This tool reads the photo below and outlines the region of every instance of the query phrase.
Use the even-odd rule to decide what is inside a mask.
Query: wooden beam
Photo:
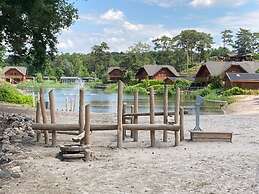
[[[127,104],[125,103],[123,103],[122,114],[125,114],[126,112]],[[123,140],[125,140],[126,136],[126,131],[127,130],[123,129]],[[126,124],[126,117],[122,117],[122,124]]]
[[[42,116],[43,122],[43,124],[46,124],[47,122],[47,116],[45,104],[44,95],[44,90],[42,86],[40,89],[40,103]],[[45,144],[49,144],[49,135],[47,130],[45,131],[44,132]]]
[[[84,89],[82,88],[80,88],[79,95],[79,123],[80,128],[79,130],[81,134],[84,130],[84,120],[85,110],[84,93]]]
[[[36,110],[36,119],[35,117],[36,123],[40,123],[40,113],[41,115],[40,110],[41,112],[40,107],[40,103],[41,102],[37,101]],[[37,140],[35,141],[39,142],[41,139],[41,131],[37,131]]]
[[[179,116],[180,108],[180,88],[177,88],[176,91],[175,107],[175,124],[178,125],[179,125],[180,119],[180,114]],[[180,143],[180,131],[175,131],[175,146],[178,146]]]
[[[55,101],[53,91],[52,89],[49,93],[50,110],[51,123],[54,124],[56,123],[56,116],[55,112],[56,110]],[[55,146],[56,144],[56,140],[57,134],[55,130],[53,130],[52,133],[52,146]]]
[[[164,91],[163,106],[163,118],[164,124],[168,124],[168,85],[165,84],[164,87]],[[167,132],[165,129],[163,132],[163,142],[167,142],[168,137]]]
[[[154,124],[155,122],[155,109],[154,111],[155,107],[154,93],[154,89],[152,86],[150,89],[150,102],[149,100],[150,104],[150,124]],[[155,147],[155,131],[156,130],[152,129],[150,131],[151,147]]]
[[[139,112],[137,113],[127,113],[123,115],[124,117],[133,116],[139,116],[137,117],[142,116],[150,116],[150,113],[146,112]],[[155,112],[155,116],[164,116],[164,112]],[[170,111],[169,113],[168,111],[168,116],[176,115],[175,114],[175,112],[174,111]],[[185,111],[185,114],[189,112]]]
[[[118,94],[117,98],[118,96],[117,103],[118,103],[117,106],[117,122],[118,126],[117,133],[117,147],[120,148],[122,147],[122,129],[123,131],[122,122],[122,117],[123,95],[123,83],[120,79],[118,82]]]
[[[179,131],[180,129],[180,125],[176,125],[162,124],[127,124],[123,125],[123,129],[124,128],[127,130],[134,130],[132,131],[138,130],[149,131],[162,130],[175,131]]]
[[[134,102],[133,113],[136,114],[138,113],[139,99],[138,91],[135,91],[134,94]],[[134,131],[133,134],[133,141],[136,142],[138,141],[138,131]],[[138,124],[138,116],[136,115],[134,115],[133,119],[133,123],[136,124]]]
[[[85,127],[84,125],[85,139],[84,137],[85,141],[85,145],[89,146],[91,142],[90,135],[91,135],[90,132],[90,106],[89,104],[85,106]]]
[[[183,141],[184,139],[184,108],[182,107],[180,107],[180,141]]]

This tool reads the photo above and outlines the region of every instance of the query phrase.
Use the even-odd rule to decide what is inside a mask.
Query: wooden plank
[[[41,113],[40,107],[40,103],[41,102],[37,101],[36,110],[36,117],[35,121],[36,119],[36,123],[40,123],[40,111]],[[37,131],[37,140],[35,141],[39,142],[41,139],[41,131]]]
[[[178,88],[177,87],[176,92],[175,108],[175,122],[177,126],[180,122],[180,114],[179,116],[180,108],[180,89]],[[175,131],[175,146],[178,146],[180,143],[180,131]]]
[[[191,132],[191,140],[194,141],[201,141],[206,142],[206,141],[210,142],[213,141],[213,142],[217,141],[232,142],[232,133],[222,132]]]
[[[65,159],[84,159],[85,158],[85,154],[79,154],[81,153],[77,154],[62,154],[62,158]]]
[[[54,130],[59,131],[78,131],[80,127],[79,124],[47,124],[33,123],[32,126],[33,130],[41,130],[46,131],[44,130],[50,131]],[[90,127],[91,131],[100,131],[113,130],[117,130],[117,126],[119,125],[111,124],[102,124],[104,125],[98,124],[91,124]]]
[[[85,89],[81,88],[79,94],[79,123],[80,128],[79,130],[81,134],[84,130],[84,121],[85,109],[84,94],[84,90]]]
[[[74,153],[77,152],[75,153],[80,152],[84,152],[86,148],[85,146],[60,146],[60,149],[62,153]]]
[[[180,141],[183,141],[184,139],[184,108],[182,107],[180,107]]]
[[[56,111],[55,101],[53,91],[52,89],[49,93],[50,110],[51,123],[54,124],[56,123],[56,115],[55,111]],[[57,133],[54,129],[52,132],[52,146],[55,146],[56,144]]]
[[[133,113],[136,114],[138,113],[139,99],[138,91],[135,91],[134,94],[134,102]],[[138,132],[137,130],[133,132],[133,140],[134,142],[138,142]],[[139,116],[135,115],[133,117],[133,122],[134,124],[138,124],[138,117]]]
[[[119,80],[118,83],[118,94],[117,99],[118,97],[117,102],[117,126],[118,124],[117,133],[117,147],[120,148],[122,147],[122,132],[123,128],[122,117],[123,95],[123,84],[121,80]]]
[[[124,115],[126,113],[126,109],[127,105],[126,103],[123,103],[122,114]],[[123,142],[125,140],[126,136],[126,131],[127,130],[123,129]],[[125,124],[126,122],[126,117],[122,117],[122,123]]]
[[[168,85],[165,84],[164,87],[164,91],[163,106],[163,120],[164,124],[168,124]],[[168,137],[167,132],[165,129],[163,132],[163,142],[167,142]]]
[[[150,102],[149,100],[150,104],[150,124],[154,124],[155,122],[155,104],[154,93],[154,89],[152,86],[150,89]],[[155,131],[156,130],[152,129],[151,128],[150,133],[151,147],[155,147]]]
[[[91,142],[90,135],[91,135],[90,130],[90,106],[89,104],[85,106],[85,124],[84,129],[85,135],[84,139],[85,141],[85,145],[89,146]]]
[[[122,126],[124,127],[122,128],[125,128],[127,130],[147,130],[148,131],[153,130],[151,131],[160,130],[177,131],[181,130],[180,129],[180,125],[174,125],[158,124],[126,124]]]
[[[47,116],[45,104],[44,95],[44,90],[42,86],[40,89],[40,105],[42,116],[43,124],[46,124],[47,122]],[[44,131],[45,144],[49,144],[49,135],[47,130]]]
[[[230,138],[226,139],[221,139],[223,138],[217,139],[199,139],[201,138],[197,139],[196,138],[191,140],[194,142],[232,142],[232,140]]]

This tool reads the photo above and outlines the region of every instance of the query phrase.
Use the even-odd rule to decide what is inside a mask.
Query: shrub
[[[25,104],[33,106],[33,100],[32,96],[26,95],[23,94],[14,87],[12,85],[8,84],[0,84],[0,101],[3,102],[19,104]]]
[[[37,73],[36,76],[36,80],[38,83],[42,83],[43,81],[43,77],[41,73]]]
[[[174,88],[180,87],[178,88],[182,89],[188,89],[191,85],[191,81],[186,80],[182,79],[183,80],[176,80],[176,81],[174,85]]]
[[[223,83],[222,82],[221,78],[218,76],[216,77],[214,77],[210,80],[211,82],[209,85],[210,88],[213,89],[217,89],[222,88]]]
[[[238,87],[234,87],[230,89],[223,92],[223,95],[226,96],[240,95],[244,95],[249,94],[249,91],[243,89]]]

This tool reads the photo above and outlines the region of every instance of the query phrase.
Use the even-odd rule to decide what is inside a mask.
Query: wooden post
[[[126,112],[126,108],[127,104],[125,103],[123,103],[122,114],[123,116]],[[123,140],[125,140],[126,135],[126,131],[124,128],[123,130]],[[122,124],[126,124],[126,120],[124,116],[122,118]]]
[[[150,124],[154,124],[155,122],[155,109],[154,111],[155,106],[154,95],[154,90],[152,86],[150,89]],[[151,148],[152,147],[156,146],[155,145],[155,130],[150,130]]]
[[[54,124],[56,123],[56,117],[55,113],[56,109],[54,96],[53,91],[52,89],[49,93],[50,110],[51,123]],[[56,144],[56,139],[57,133],[54,129],[52,132],[52,146],[55,146]]]
[[[131,113],[134,113],[134,105],[131,105]],[[135,123],[134,122],[134,118],[132,116],[131,118],[131,124]],[[133,138],[133,131],[131,129],[131,138]]]
[[[45,104],[44,95],[44,91],[42,87],[40,89],[40,104],[42,116],[43,124],[46,124],[47,122],[47,116]],[[49,144],[49,135],[47,130],[45,131],[44,132],[45,144]]]
[[[184,139],[184,108],[182,107],[180,107],[180,141],[183,141]]]
[[[180,88],[177,88],[176,91],[175,106],[175,124],[178,125],[180,121],[179,118],[180,120],[180,114],[179,116],[180,108]],[[175,131],[175,146],[178,146],[180,142],[180,131]]]
[[[68,98],[67,96],[65,100],[66,112],[69,112],[68,107]]]
[[[122,119],[123,97],[123,83],[120,79],[118,82],[118,94],[117,99],[118,97],[117,102],[118,100],[117,109],[117,126],[118,124],[117,133],[117,147],[120,148],[122,147],[122,129],[123,131]]]
[[[79,99],[80,97],[79,102],[79,124],[80,128],[79,132],[82,133],[84,130],[84,119],[85,115],[84,117],[85,112],[84,114],[85,109],[84,100],[84,90],[82,87],[80,90]]]
[[[164,113],[163,115],[164,117],[163,122],[164,120],[164,124],[168,124],[168,85],[165,84],[164,87],[164,92],[163,107],[163,113]],[[167,136],[167,132],[165,129],[163,132],[163,142],[167,142],[168,137]]]
[[[40,103],[41,102],[37,101],[36,108],[36,123],[40,123],[40,113],[41,115],[40,110],[41,112],[40,107]],[[37,131],[37,140],[35,141],[39,142],[41,139],[41,131],[39,131],[41,130]]]
[[[85,138],[85,145],[89,146],[91,142],[90,137],[90,106],[89,104],[85,106],[85,124],[84,126],[85,136],[84,140]]]
[[[135,91],[134,94],[134,107],[133,111],[134,113],[138,113],[138,108],[139,104],[138,99],[138,91]],[[138,131],[134,131],[133,134],[133,141],[136,142],[138,141]],[[133,119],[134,124],[138,124],[138,116],[136,115],[134,115]]]

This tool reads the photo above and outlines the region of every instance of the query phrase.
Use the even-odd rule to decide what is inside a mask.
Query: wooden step
[[[232,133],[226,132],[211,132],[195,131],[191,131],[191,140],[195,142],[232,142]]]

